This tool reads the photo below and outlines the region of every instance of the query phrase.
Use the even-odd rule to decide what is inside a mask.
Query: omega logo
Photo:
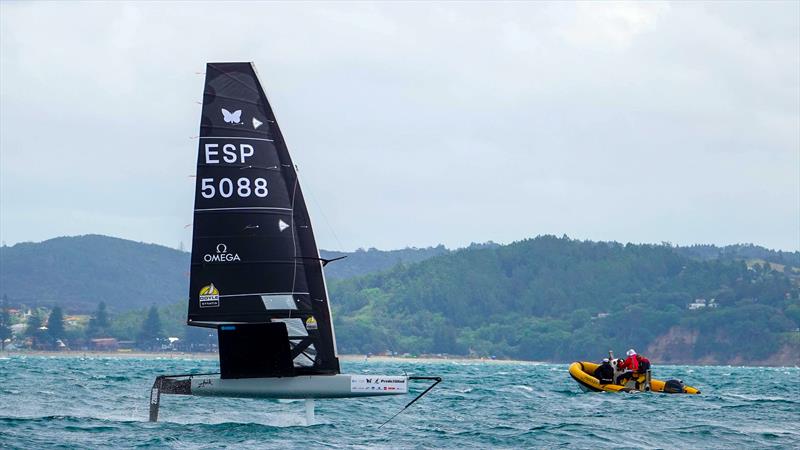
[[[227,262],[242,261],[237,253],[227,253],[227,245],[223,243],[219,243],[216,247],[216,253],[212,254],[208,253],[203,256],[203,260],[208,263],[209,262]]]

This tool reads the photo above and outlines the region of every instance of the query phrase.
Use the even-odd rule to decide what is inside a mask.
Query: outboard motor
[[[673,380],[667,380],[665,383],[663,392],[668,393],[683,393],[685,385],[681,380],[671,379]]]

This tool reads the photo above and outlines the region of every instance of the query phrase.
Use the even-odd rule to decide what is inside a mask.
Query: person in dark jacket
[[[638,371],[641,373],[645,373],[649,370],[651,369],[651,364],[648,358],[645,357],[637,353],[636,357],[638,364]]]
[[[611,384],[613,381],[614,373],[614,369],[610,362],[609,358],[604,358],[601,365],[596,368],[594,372],[594,377],[598,379],[601,384]]]

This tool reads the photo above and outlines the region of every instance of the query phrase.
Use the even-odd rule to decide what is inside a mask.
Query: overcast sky
[[[763,3],[380,3],[1,3],[0,51],[0,236],[8,245],[66,235],[98,233],[171,246],[190,245],[194,181],[200,113],[204,65],[208,61],[254,61],[299,170],[320,246],[327,249],[390,248],[444,244],[451,248],[489,240],[503,243],[543,234],[625,242],[728,243],[750,242],[786,250],[800,249],[800,1]]]

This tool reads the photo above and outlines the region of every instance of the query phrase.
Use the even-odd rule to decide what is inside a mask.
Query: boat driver
[[[597,367],[594,372],[594,376],[599,380],[600,384],[609,384],[613,383],[614,373],[614,369],[610,362],[609,358],[605,358],[602,360],[602,364]]]

